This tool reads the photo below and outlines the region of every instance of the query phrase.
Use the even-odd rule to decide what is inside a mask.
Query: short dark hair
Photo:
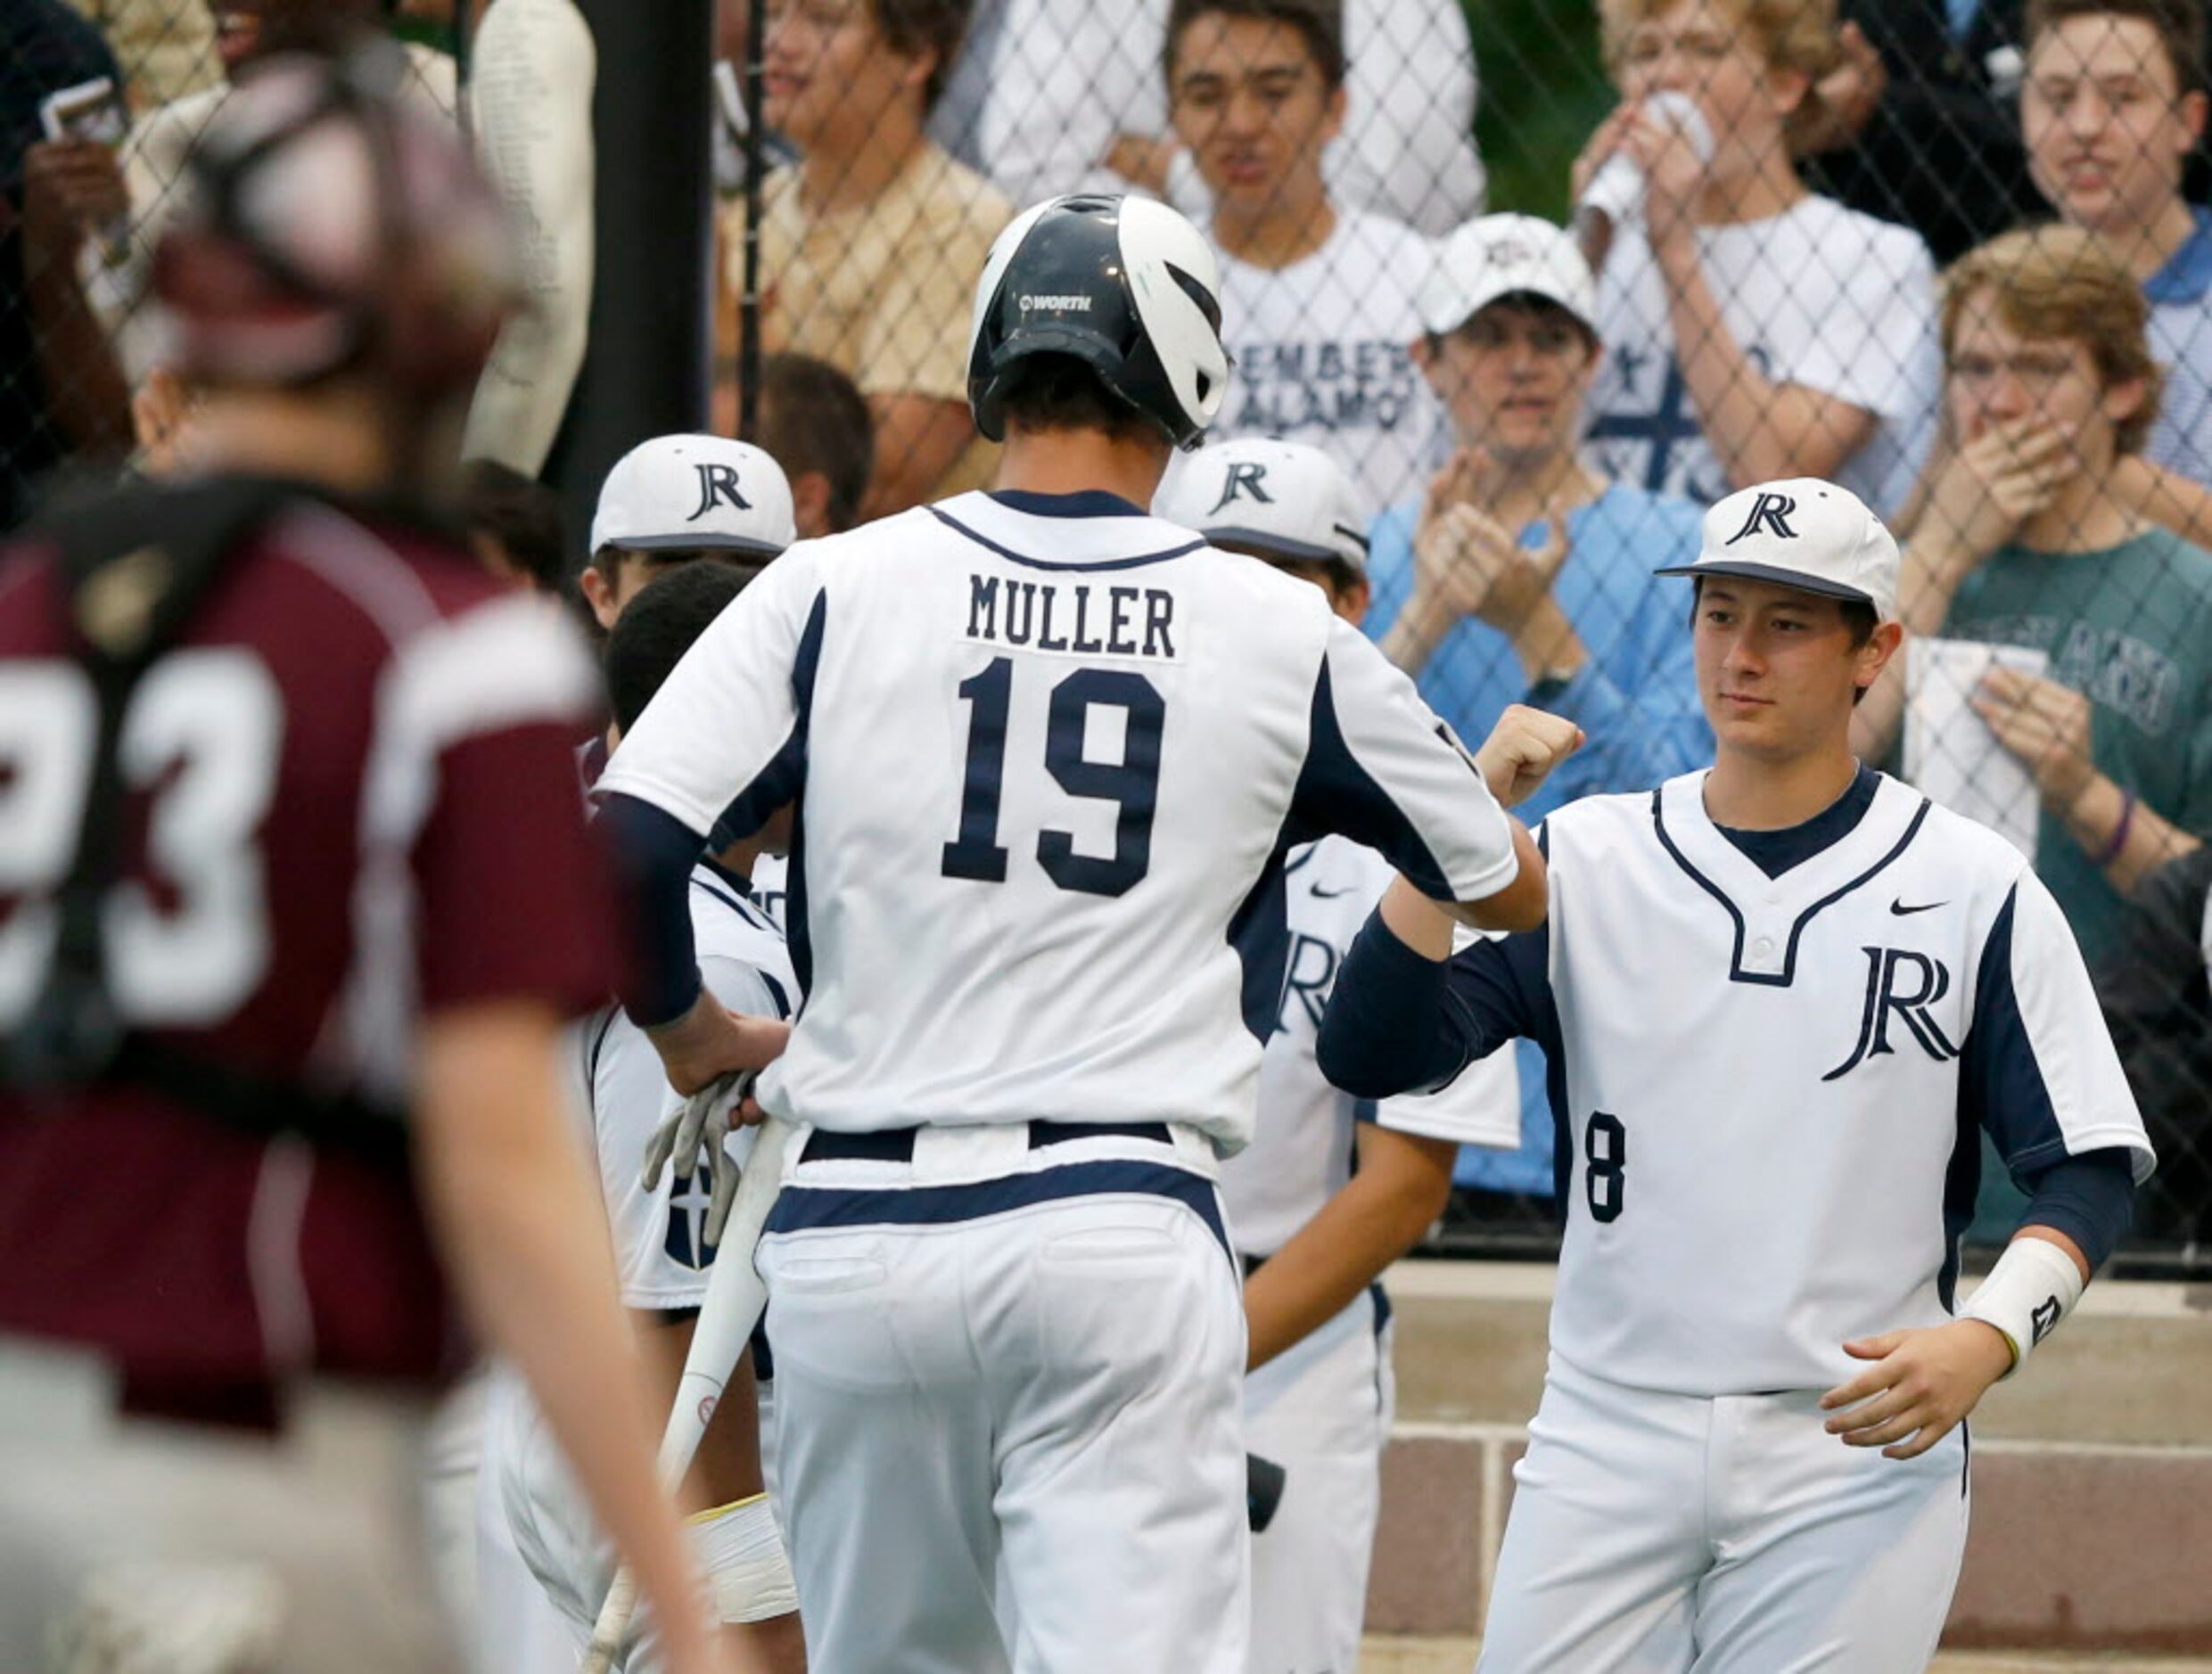
[[[567,560],[562,500],[556,490],[498,462],[481,458],[465,462],[461,472],[459,510],[463,524],[472,535],[481,534],[495,541],[535,589],[549,593],[559,592],[565,574]]]
[[[944,90],[969,26],[973,0],[871,0],[876,23],[886,44],[901,55],[915,56],[933,48],[937,59],[924,88],[924,111],[933,111]]]
[[[757,440],[794,480],[809,472],[819,472],[829,484],[827,518],[834,531],[847,530],[856,523],[872,477],[874,441],[872,416],[866,400],[851,378],[830,363],[792,352],[767,356],[762,364],[760,434]]]
[[[1006,431],[1099,431],[1116,439],[1172,441],[1165,427],[1114,392],[1087,363],[1071,355],[1040,351],[1016,363],[1000,398]]]
[[[1172,0],[1163,53],[1163,73],[1171,84],[1176,70],[1180,45],[1186,28],[1202,18],[1215,15],[1284,24],[1299,33],[1328,89],[1342,87],[1347,70],[1341,0]]]
[[[2205,82],[2206,23],[2199,0],[2029,0],[2022,27],[2022,49],[2030,51],[2043,33],[2076,17],[2108,17],[2142,21],[2154,30],[2174,71],[2176,91],[2183,93],[2201,89]]]
[[[689,648],[759,570],[718,559],[683,564],[654,579],[629,602],[609,635],[603,661],[614,724],[627,734]]]

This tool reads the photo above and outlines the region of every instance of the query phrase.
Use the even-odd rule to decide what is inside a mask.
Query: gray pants
[[[428,1403],[382,1391],[319,1388],[300,1391],[288,1431],[277,1438],[118,1417],[109,1379],[92,1359],[0,1338],[0,1657],[8,1666],[70,1674],[443,1674],[457,1666],[422,1557],[421,1448]]]

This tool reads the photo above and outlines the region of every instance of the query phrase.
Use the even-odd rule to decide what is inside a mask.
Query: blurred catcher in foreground
[[[588,1182],[555,1118],[555,1030],[605,989],[612,939],[577,803],[571,747],[594,702],[589,662],[541,607],[500,588],[428,511],[464,400],[512,296],[512,256],[494,203],[456,141],[395,100],[390,57],[276,55],[247,75],[190,159],[187,198],[153,260],[182,376],[203,394],[193,454],[206,475],[113,493],[55,515],[0,563],[0,1625],[15,1657],[75,1668],[425,1670],[447,1662],[412,1563],[412,1454],[427,1395],[456,1356],[445,1287],[533,1383],[583,1482],[661,1611],[671,1667],[715,1667],[670,1510],[652,1488],[648,1423],[604,1255],[575,1233],[596,1216]]]

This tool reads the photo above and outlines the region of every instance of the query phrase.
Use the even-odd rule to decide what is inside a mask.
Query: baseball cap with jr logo
[[[1705,515],[1700,554],[1693,563],[1658,569],[1658,575],[1731,575],[1873,606],[1880,621],[1896,620],[1901,556],[1895,540],[1872,511],[1851,491],[1821,479],[1780,480],[1741,489],[1717,502]]]
[[[601,488],[592,527],[590,550],[595,554],[610,547],[637,553],[711,552],[742,558],[773,558],[796,540],[792,490],[783,470],[767,452],[749,444],[707,434],[671,434],[651,439],[632,448],[613,466]]]
[[[1198,532],[1216,546],[1299,562],[1341,562],[1360,574],[1367,569],[1366,519],[1357,491],[1343,469],[1328,455],[1309,445],[1253,436],[1210,445],[1173,460],[1153,501],[1154,515]]]

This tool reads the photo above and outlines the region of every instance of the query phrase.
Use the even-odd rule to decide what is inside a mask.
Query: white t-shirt
[[[1442,457],[1444,414],[1411,360],[1410,347],[1422,332],[1415,297],[1435,258],[1427,239],[1401,224],[1366,212],[1338,210],[1336,226],[1321,249],[1283,269],[1263,269],[1224,254],[1221,258],[1223,337],[1232,357],[1232,388],[1209,433],[1216,440],[1258,434],[1321,446],[1344,465],[1368,499],[1368,514],[1419,492]]]
[[[761,1078],[760,1100],[776,1113],[848,1132],[918,1123],[1188,1120],[1232,1153],[1248,1139],[1261,1049],[1280,989],[1254,921],[1282,910],[1281,843],[1354,831],[1435,894],[1471,901],[1506,887],[1517,872],[1509,825],[1465,751],[1400,674],[1309,585],[1227,554],[1106,494],[997,496],[976,492],[789,549],[708,628],[621,742],[597,789],[645,800],[703,834],[728,809],[739,831],[797,797],[801,811],[784,908],[804,1006],[787,1050]]]
[[[1448,1141],[1510,1149],[1519,1143],[1519,1085],[1514,1052],[1504,1049],[1474,1064],[1440,1093],[1402,1095],[1370,1104],[1338,1091],[1324,1079],[1315,1061],[1316,1036],[1344,955],[1396,874],[1375,850],[1334,835],[1295,851],[1286,867],[1291,943],[1277,1030],[1267,1042],[1261,1064],[1258,1120],[1252,1145],[1223,1164],[1221,1186],[1237,1247],[1250,1256],[1275,1254],[1351,1178],[1357,1121],[1364,1118],[1396,1130]]]
[[[1874,431],[1834,477],[1885,514],[1907,495],[1932,437],[1941,381],[1932,261],[1919,234],[1811,194],[1778,216],[1754,222],[1701,227],[1696,233],[1705,276],[1738,343],[1767,378],[1838,398],[1877,415]],[[1709,505],[1745,484],[1729,480],[1680,372],[1665,283],[1639,222],[1622,226],[1598,281],[1598,327],[1606,353],[1590,399],[1589,451],[1599,468],[1622,482]]]

